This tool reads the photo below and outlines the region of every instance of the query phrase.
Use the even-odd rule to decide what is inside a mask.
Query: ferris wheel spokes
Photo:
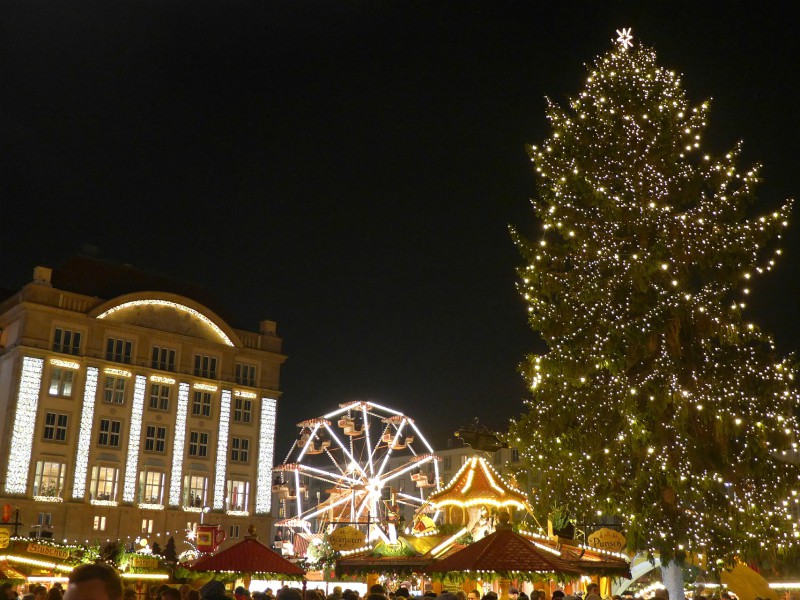
[[[364,423],[365,429],[364,431],[366,439],[367,447],[368,465],[371,478],[374,475],[374,468],[372,456],[372,449],[371,445],[369,425],[370,421],[368,417],[366,404],[362,404],[361,407],[363,414]]]
[[[313,429],[307,439],[300,454],[297,459],[298,462],[303,458],[309,448],[313,444],[316,435],[322,423],[316,423]]]
[[[367,478],[366,474],[362,467],[358,463],[353,456],[353,455],[343,443],[339,439],[328,424],[326,422],[325,427],[326,429],[331,436],[337,443],[350,460],[350,464],[347,466],[353,466],[360,471],[363,477]],[[350,470],[356,470],[354,469],[347,469]]]
[[[424,464],[431,461],[435,461],[436,457],[434,454],[419,455],[411,464],[399,467],[396,469],[391,471],[380,480],[384,483],[392,480],[410,471],[418,468]]]

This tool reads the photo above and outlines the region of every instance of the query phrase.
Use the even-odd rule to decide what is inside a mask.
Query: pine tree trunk
[[[685,600],[683,581],[683,568],[673,560],[666,565],[661,565],[662,577],[662,581],[669,593],[669,600]]]

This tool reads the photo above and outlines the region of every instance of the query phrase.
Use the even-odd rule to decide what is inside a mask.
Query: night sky
[[[298,420],[320,415],[351,399],[376,400],[414,417],[424,432],[438,440],[474,419],[498,429],[524,408],[525,387],[516,369],[525,354],[543,348],[526,324],[525,307],[514,289],[519,258],[507,232],[511,222],[532,235],[538,230],[527,201],[536,191],[524,145],[546,137],[545,95],[561,101],[581,90],[585,63],[609,49],[617,27],[632,27],[635,39],[655,48],[661,64],[681,73],[691,101],[713,98],[705,146],[722,153],[739,139],[745,140],[744,164],[763,162],[761,199],[768,208],[797,193],[798,82],[800,45],[788,3],[686,2],[616,4],[604,2],[391,2],[385,1],[53,2],[5,1],[0,12],[0,169],[0,287],[17,288],[29,281],[35,264],[56,265],[88,243],[104,258],[204,285],[238,318],[233,325],[256,331],[260,319],[276,320],[288,359],[282,374],[278,459],[282,458]],[[749,317],[775,334],[782,352],[800,350],[796,275],[799,217],[795,214],[779,269],[754,284]]]

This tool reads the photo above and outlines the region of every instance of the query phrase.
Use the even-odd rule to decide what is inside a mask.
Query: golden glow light
[[[122,369],[114,368],[104,368],[103,372],[108,375],[118,376],[128,378],[130,378],[132,375],[131,371]]]
[[[200,383],[194,383],[193,386],[194,389],[207,391],[214,392],[218,391],[218,386],[212,384]]]
[[[63,368],[71,369],[76,370],[80,368],[80,364],[76,362],[56,358],[52,358],[48,360],[51,365]]]
[[[170,308],[187,313],[201,321],[215,332],[227,346],[235,346],[230,339],[222,330],[222,329],[207,317],[193,308],[174,302],[156,299],[145,299],[133,301],[125,302],[111,308],[97,316],[97,319],[103,319],[114,313],[128,308],[142,306],[157,306]]]

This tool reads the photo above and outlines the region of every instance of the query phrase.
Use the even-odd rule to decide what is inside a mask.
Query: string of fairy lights
[[[800,428],[793,412],[799,401],[790,360],[778,357],[773,339],[742,318],[754,276],[771,271],[782,251],[776,246],[788,224],[792,201],[764,214],[753,214],[760,167],[740,170],[741,144],[719,158],[702,146],[710,102],[690,106],[678,75],[658,65],[654,51],[632,44],[630,30],[621,31],[617,46],[590,65],[584,89],[564,106],[548,101],[551,136],[529,150],[540,188],[532,207],[544,230],[537,241],[511,232],[527,264],[520,271],[520,290],[528,306],[529,322],[548,344],[547,354],[530,357],[527,373],[532,389],[530,412],[512,423],[511,434],[525,461],[543,474],[536,501],[544,511],[556,501],[576,515],[607,515],[621,520],[633,548],[661,552],[662,560],[688,553],[707,556],[712,567],[771,548],[785,551],[800,535],[796,514],[797,466],[775,459],[795,456]],[[580,493],[568,492],[578,482]]]

